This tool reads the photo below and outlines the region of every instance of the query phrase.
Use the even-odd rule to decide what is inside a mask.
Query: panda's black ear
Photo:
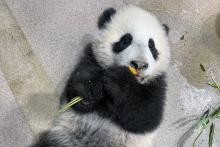
[[[170,29],[167,24],[162,24],[162,26],[167,36],[169,33]]]
[[[113,8],[109,8],[105,10],[104,11],[100,16],[98,20],[98,28],[100,29],[105,28],[106,24],[110,22],[111,21],[111,17],[116,13],[116,10]]]

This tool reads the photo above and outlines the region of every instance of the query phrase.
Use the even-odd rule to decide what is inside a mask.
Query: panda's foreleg
[[[144,88],[145,87],[140,84],[139,84],[137,80],[133,74],[131,73],[127,67],[119,66],[112,66],[105,71],[103,76],[104,86],[105,91],[109,94],[110,94],[110,97],[114,100],[116,104],[125,103],[132,100],[135,102],[138,99],[135,99],[136,95],[142,95]]]
[[[65,94],[65,100],[66,98],[68,103],[71,99],[77,96],[79,96],[83,98],[83,100],[75,105],[74,105],[73,109],[77,110],[81,112],[90,112],[94,110],[103,96],[103,84],[101,76],[102,76],[102,69],[94,63],[91,57],[86,57],[81,59],[81,60],[78,64],[70,77],[68,81],[64,92]]]
[[[140,84],[136,79],[134,75],[131,74],[127,67],[111,67],[107,69],[103,78],[105,90],[113,101],[112,112],[113,116],[112,117],[114,122],[121,126],[124,129],[131,132],[140,134],[145,132],[154,130],[159,124],[161,120],[162,116],[163,109],[164,93],[164,89],[160,87],[164,85],[163,78],[155,79],[155,81],[147,85]]]

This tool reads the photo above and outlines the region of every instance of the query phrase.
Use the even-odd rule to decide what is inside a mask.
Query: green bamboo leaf
[[[193,143],[193,147],[195,147],[196,142],[203,132],[203,128],[194,140]]]
[[[63,106],[64,107],[60,110],[64,109],[67,109],[72,106],[75,102],[79,100],[79,98],[75,98],[70,101],[70,102]]]
[[[214,83],[207,83],[208,85],[214,88],[218,88],[217,87]]]
[[[212,80],[216,86],[219,91],[220,89],[220,85],[216,82],[214,78],[212,76]]]
[[[203,129],[207,127],[209,122],[209,111],[206,112],[208,113],[204,113],[200,120],[199,120],[197,124],[197,128]]]
[[[220,115],[220,105],[218,108],[213,111],[210,115],[212,118],[213,119],[214,119]]]
[[[210,127],[209,136],[209,143],[208,141],[209,147],[212,147],[213,142],[214,130],[214,126],[215,128],[214,123],[212,123]]]
[[[216,85],[215,83],[207,83],[208,85],[214,88],[215,88],[220,90],[219,88],[220,86],[220,85]]]
[[[68,103],[61,108],[58,112],[59,113],[57,114],[62,113],[64,112],[72,106],[81,101],[83,99],[80,97],[76,97],[74,98]]]
[[[215,127],[214,122],[216,119],[220,119],[220,106],[215,109],[215,110],[210,113],[209,114],[209,110],[206,111],[200,119],[197,124],[197,125],[200,130],[199,134],[198,134],[194,140],[193,145],[193,147],[195,147],[196,142],[203,132],[209,125],[210,127],[209,134],[209,138],[208,143],[209,147],[212,147],[213,142],[214,130]],[[208,83],[207,84],[212,87],[217,89],[220,90],[220,84],[217,83],[213,77],[210,78],[212,78],[212,82]],[[201,64],[200,63],[201,70],[205,72],[204,66]]]
[[[219,90],[220,90],[220,85],[218,83],[217,85],[214,83],[207,83],[208,85]]]

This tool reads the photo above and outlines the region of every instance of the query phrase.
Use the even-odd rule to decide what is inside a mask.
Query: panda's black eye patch
[[[158,58],[158,52],[155,46],[155,43],[153,39],[151,37],[148,42],[148,46],[155,60]]]
[[[124,50],[125,49],[132,43],[132,39],[133,39],[131,34],[127,33],[121,37],[119,41],[113,44],[113,51],[116,53],[118,53]]]

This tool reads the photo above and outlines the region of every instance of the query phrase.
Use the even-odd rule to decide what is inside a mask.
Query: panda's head
[[[169,29],[166,25],[161,25],[155,16],[149,12],[135,6],[129,5],[120,10],[116,12],[115,8],[110,8],[104,11],[100,17],[98,22],[98,26],[101,31],[101,34],[96,42],[95,41],[94,53],[97,60],[104,68],[114,65],[123,66],[131,66],[135,68],[139,71],[137,78],[140,83],[145,83],[149,80],[165,72],[169,64],[170,53],[170,49],[167,36]]]

